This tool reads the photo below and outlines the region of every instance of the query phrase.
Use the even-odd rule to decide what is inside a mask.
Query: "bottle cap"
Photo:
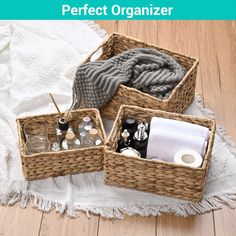
[[[125,142],[127,142],[128,138],[130,135],[128,131],[126,130],[128,129],[124,129],[124,130],[121,135],[124,139]]]
[[[84,138],[86,136],[85,132],[80,132],[80,137]]]
[[[101,139],[97,139],[95,142],[95,145],[98,146],[102,144],[102,140]]]
[[[96,138],[98,134],[98,130],[93,128],[89,130],[89,134],[91,139],[95,139]]]
[[[136,120],[132,117],[128,117],[125,121],[125,128],[127,126],[128,127],[132,127],[136,125]]]
[[[83,118],[83,122],[87,123],[90,122],[91,122],[91,121],[90,117],[86,116],[84,117]]]
[[[85,131],[90,131],[92,128],[92,126],[90,125],[85,125],[84,128]]]
[[[59,126],[59,129],[64,131],[67,130],[68,130],[69,126],[69,122],[66,122],[64,118],[62,118],[64,117],[60,118],[58,122]]]
[[[75,134],[72,132],[68,132],[66,135],[66,139],[68,143],[68,144],[72,144],[73,143],[75,138]]]

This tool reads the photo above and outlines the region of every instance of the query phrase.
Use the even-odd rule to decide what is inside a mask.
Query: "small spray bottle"
[[[130,138],[129,140],[130,135],[128,131],[127,130],[126,128],[122,133],[121,135],[121,139],[119,140],[118,145],[117,152],[120,152],[121,149],[126,148],[130,146]]]

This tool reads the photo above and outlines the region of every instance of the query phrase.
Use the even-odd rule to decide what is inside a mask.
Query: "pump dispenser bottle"
[[[145,125],[142,123],[138,125],[138,128],[134,135],[134,148],[139,152],[140,152],[142,158],[145,158],[146,156],[148,141],[148,135],[146,131],[145,130]]]

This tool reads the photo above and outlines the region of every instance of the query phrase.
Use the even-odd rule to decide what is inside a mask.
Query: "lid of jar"
[[[62,118],[60,118],[58,122],[59,126],[59,129],[64,131],[67,130],[68,130],[69,126],[69,122],[66,122],[66,121],[63,116]]]
[[[66,135],[66,139],[69,144],[72,144],[73,143],[75,138],[75,134],[72,132],[68,132]]]
[[[136,125],[136,120],[132,117],[128,117],[127,119],[126,117],[125,123],[126,125],[131,126]]]
[[[139,153],[136,149],[135,149],[131,147],[126,147],[128,148],[124,148],[120,150],[120,153],[126,156],[131,157],[141,157],[140,151]]]
[[[85,116],[84,118],[83,116],[83,122],[87,123],[90,122],[91,122],[91,118],[89,116]]]
[[[89,130],[89,134],[92,139],[96,138],[98,134],[98,130],[94,128],[93,128]]]

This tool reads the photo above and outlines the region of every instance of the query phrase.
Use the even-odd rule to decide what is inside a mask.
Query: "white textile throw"
[[[43,113],[56,112],[47,92],[52,92],[61,109],[66,110],[71,103],[72,83],[77,65],[86,54],[96,47],[103,39],[99,36],[104,36],[104,32],[100,30],[92,22],[72,21],[40,21],[12,22],[0,21],[0,204],[13,204],[18,201],[24,208],[31,199],[34,206],[44,211],[48,211],[54,208],[62,213],[66,211],[69,216],[76,216],[78,210],[100,214],[106,217],[122,217],[125,212],[130,215],[137,214],[144,216],[151,214],[156,215],[166,212],[187,216],[220,208],[223,201],[233,208],[236,189],[236,155],[231,143],[225,136],[222,129],[218,129],[216,137],[212,160],[203,201],[197,204],[147,193],[112,187],[104,185],[104,172],[98,172],[53,178],[35,181],[29,183],[24,180],[21,169],[21,161],[19,155],[15,120],[17,116]],[[195,101],[188,111],[188,114],[200,116],[210,116],[209,111],[203,110]]]

